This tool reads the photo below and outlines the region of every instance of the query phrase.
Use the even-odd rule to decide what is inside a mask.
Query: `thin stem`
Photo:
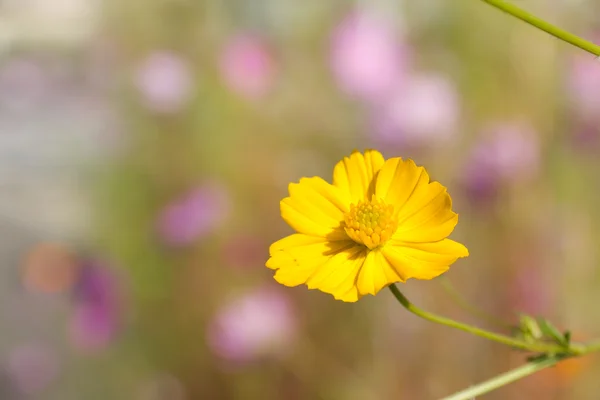
[[[600,46],[597,45],[569,32],[547,22],[533,15],[514,5],[507,3],[502,0],[482,0],[490,5],[507,13],[561,40],[588,52],[596,56],[600,56]]]
[[[585,344],[585,354],[591,353],[595,352],[600,351],[600,339],[596,339],[594,340],[589,342]]]
[[[402,306],[410,312],[426,320],[460,330],[494,341],[517,348],[533,352],[548,353],[563,353],[568,350],[557,345],[535,342],[529,343],[518,339],[488,331],[483,329],[462,323],[422,310],[410,302],[399,290],[394,283],[389,286],[392,293]],[[571,348],[570,350],[574,353],[580,354],[580,348]]]
[[[530,375],[545,368],[551,367],[566,357],[562,356],[552,356],[533,362],[531,362],[481,383],[444,398],[441,400],[468,400],[473,399],[477,396],[488,393],[494,390]]]
[[[514,326],[470,304],[456,289],[450,280],[445,275],[438,278],[442,286],[447,293],[458,306],[468,313],[497,327],[503,329],[510,329]]]

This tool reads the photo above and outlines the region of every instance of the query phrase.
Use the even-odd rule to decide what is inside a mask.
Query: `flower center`
[[[398,222],[394,215],[394,209],[392,205],[388,205],[381,200],[377,200],[374,196],[370,201],[360,201],[357,205],[351,204],[350,211],[345,214],[345,230],[349,237],[356,242],[364,245],[370,249],[373,249],[384,244],[392,235],[397,230]]]

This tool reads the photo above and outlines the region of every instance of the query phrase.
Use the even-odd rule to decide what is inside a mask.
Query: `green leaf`
[[[539,326],[538,322],[532,317],[528,315],[523,314],[520,318],[520,330],[523,336],[527,340],[537,340],[543,337],[543,333]]]
[[[547,320],[543,318],[539,318],[538,321],[539,326],[544,335],[548,337],[553,339],[557,343],[566,347],[569,345],[569,339],[564,335],[551,323]],[[570,339],[570,333],[569,336]]]
[[[571,332],[569,331],[565,331],[564,335],[564,339],[565,339],[567,345],[569,345],[571,341]]]

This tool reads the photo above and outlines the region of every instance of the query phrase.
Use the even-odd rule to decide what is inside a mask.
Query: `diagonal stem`
[[[537,17],[518,7],[503,0],[481,0],[486,3],[523,21],[561,40],[588,52],[596,56],[600,56],[600,46],[571,33]]]
[[[564,356],[551,356],[537,361],[531,362],[471,387],[444,398],[441,400],[469,400],[473,399],[477,396],[488,393],[499,388],[549,367],[553,366],[566,357]]]
[[[560,353],[581,354],[581,345],[572,344],[569,349],[559,346],[546,343],[534,342],[529,343],[512,337],[496,333],[479,328],[428,312],[419,308],[410,302],[400,291],[395,284],[391,284],[389,288],[394,296],[405,309],[414,314],[426,320],[460,330],[500,343],[531,352],[550,353]]]

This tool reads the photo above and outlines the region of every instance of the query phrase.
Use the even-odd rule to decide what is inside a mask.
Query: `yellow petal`
[[[375,295],[383,288],[394,282],[403,281],[402,277],[395,270],[387,259],[383,255],[379,249],[369,251],[369,252],[359,274],[357,283],[359,295],[371,294]]]
[[[285,250],[295,247],[302,247],[312,245],[325,244],[327,239],[320,237],[301,234],[293,234],[277,241],[272,244],[269,249],[270,257],[266,264],[267,267],[273,269],[278,269],[281,264],[288,264],[293,261],[293,255]]]
[[[364,247],[353,244],[351,247],[341,251],[333,256],[325,263],[315,270],[314,274],[307,280],[307,285],[309,289],[317,289],[333,295],[337,299],[349,302],[357,301],[360,297],[356,287],[356,282],[357,276],[364,262],[367,251]]]
[[[361,199],[370,198],[372,193],[374,193],[374,178],[384,163],[384,158],[377,150],[366,150],[364,154],[354,150],[350,157],[346,157],[337,164],[334,169],[333,180],[333,185],[341,190],[351,203],[357,204]]]
[[[353,241],[340,241],[330,242],[326,239],[302,234],[295,234],[280,240],[272,245],[270,249],[270,259],[266,262],[267,267],[277,270],[275,278],[278,282],[288,286],[296,286],[305,283],[315,272],[319,267],[327,263],[330,258],[346,249],[356,246]]]
[[[450,197],[443,186],[436,182],[434,182],[415,191],[415,195],[410,198],[400,213],[398,228],[393,236],[394,239],[409,242],[437,242],[449,236],[458,222],[458,215],[452,211],[452,202]]]
[[[280,204],[282,217],[293,229],[300,233],[317,236],[327,237],[331,240],[343,240],[347,238],[341,226],[345,213],[348,209],[349,203],[344,197],[340,190],[318,177],[300,179],[299,183],[289,184],[290,196],[282,200]]]
[[[429,176],[423,167],[417,167],[412,160],[403,160],[400,158],[391,158],[385,162],[376,178],[375,189],[375,194],[377,198],[384,200],[386,204],[393,205],[396,212],[399,212],[413,193],[416,187],[429,183]]]
[[[453,230],[458,220],[458,215],[452,211],[452,202],[444,186],[437,182],[431,182],[428,174],[423,167],[419,167],[411,160],[403,160],[399,158],[394,158],[386,161],[376,179],[376,196],[382,199],[388,204],[393,205],[398,219],[398,228],[393,236],[395,239],[412,242],[434,242],[446,238]]]
[[[468,256],[468,250],[461,244],[449,239],[445,239],[438,242],[430,243],[404,243],[396,240],[392,240],[381,249],[382,254],[390,263],[398,274],[404,280],[411,278],[428,280],[436,277],[448,270],[450,265],[455,262],[458,258]]]

